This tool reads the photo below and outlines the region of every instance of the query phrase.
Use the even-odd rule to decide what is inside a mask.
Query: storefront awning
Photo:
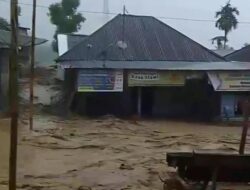
[[[232,72],[234,71],[225,71],[221,72],[217,71],[218,72],[208,72],[208,76],[213,87],[215,91],[250,91],[250,71]]]

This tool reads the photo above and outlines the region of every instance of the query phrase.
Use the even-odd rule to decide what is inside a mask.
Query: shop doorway
[[[154,88],[152,87],[133,87],[131,91],[132,107],[133,114],[144,117],[148,117],[152,116],[153,112],[154,94]]]
[[[153,112],[154,96],[154,88],[152,87],[145,87],[141,88],[141,112],[142,116],[148,117],[152,116]]]

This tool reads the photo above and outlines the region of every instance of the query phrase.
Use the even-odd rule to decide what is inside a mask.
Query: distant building
[[[58,46],[58,53],[60,57],[62,55],[80,43],[85,39],[87,38],[87,35],[71,34],[58,34],[57,38]],[[62,80],[64,80],[64,69],[60,67],[60,64],[57,71],[57,79]]]
[[[247,46],[246,46],[229,54],[224,57],[229,61],[235,61],[250,62],[250,45],[249,45]]]
[[[23,27],[19,26],[18,29],[18,31],[20,35],[24,35],[28,36],[28,32],[30,29],[31,28]]]
[[[229,54],[230,54],[236,50],[233,49],[214,49],[216,50],[212,50],[212,51],[220,56],[224,57],[228,55]]]
[[[235,106],[223,95],[232,94],[239,90],[243,95],[250,91],[250,86],[241,85],[241,80],[247,80],[238,75],[234,75],[236,71],[244,76],[244,72],[250,72],[250,65],[238,63],[226,62],[224,58],[211,51],[169,26],[153,17],[146,16],[118,15],[113,19],[81,42],[76,46],[62,54],[57,61],[65,69],[64,84],[65,101],[64,105],[72,110],[82,114],[91,115],[113,114],[118,115],[132,115],[137,114],[141,116],[181,117],[209,119],[217,117],[235,117]],[[233,77],[234,84],[229,81]]]
[[[2,111],[6,111],[8,103],[8,98],[9,78],[9,56],[10,52],[9,49],[11,42],[11,33],[10,31],[0,30],[0,110]],[[29,65],[29,53],[30,49],[29,48],[31,44],[31,37],[27,36],[27,33],[26,28],[22,28],[22,30],[19,30],[18,42],[19,46],[19,56],[18,60],[20,65]],[[39,45],[46,42],[47,40],[37,38],[35,43],[37,44],[35,45]]]

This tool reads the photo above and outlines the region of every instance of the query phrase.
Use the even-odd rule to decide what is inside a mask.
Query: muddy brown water
[[[0,190],[5,190],[6,188],[5,186],[7,178],[8,178],[9,154],[9,143],[10,135],[9,137],[10,132],[9,121],[8,119],[3,119],[1,120],[0,121]],[[4,185],[1,185],[2,184]]]
[[[64,190],[77,189],[108,190],[150,190],[154,189],[158,190],[162,189],[162,184],[159,179],[158,174],[164,177],[168,171],[173,171],[173,168],[168,168],[165,160],[166,152],[177,151],[184,151],[196,149],[211,149],[236,151],[238,150],[241,128],[237,127],[222,127],[214,125],[173,121],[137,121],[122,120],[112,117],[105,117],[97,119],[87,119],[76,117],[69,120],[64,120],[54,117],[42,115],[35,117],[35,131],[29,132],[26,117],[20,118],[18,152],[18,189],[28,189]],[[1,141],[0,145],[1,149],[0,154],[0,190],[7,188],[6,184],[8,175],[8,152],[9,132],[7,126],[9,120],[3,120],[4,124],[0,124],[1,128],[0,133]],[[231,183],[226,185],[221,185],[220,189],[250,189],[247,185],[241,186],[233,186]],[[247,143],[247,151],[250,147]]]

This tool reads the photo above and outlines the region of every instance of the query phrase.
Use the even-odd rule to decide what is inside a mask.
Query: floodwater
[[[54,88],[56,86],[51,85],[37,84],[37,81],[35,81],[35,84],[33,88],[34,92],[34,104],[50,105],[53,97],[57,96],[58,94],[58,90]],[[21,83],[22,88],[20,88],[19,96],[20,96],[22,100],[28,102],[29,100],[29,80],[22,79],[22,85]],[[49,76],[48,78],[48,82],[50,80]]]
[[[168,121],[146,120],[148,121],[122,120],[109,116],[96,119],[90,119],[74,117],[69,120],[64,120],[61,118],[42,115],[35,117],[35,131],[31,132],[28,129],[28,121],[24,116],[20,120],[18,152],[18,189],[71,190],[71,189],[82,190],[153,190],[161,190],[163,186],[159,178],[159,173],[162,177],[166,176],[168,171],[173,171],[173,169],[168,168],[165,160],[166,156],[166,152],[177,151],[184,151],[196,149],[214,149],[234,151],[238,150],[241,128],[237,127],[225,127],[196,123],[191,123],[172,121]],[[7,167],[3,164],[0,171],[0,189],[6,187],[7,175],[5,175]],[[244,189],[243,187],[234,187],[230,184],[221,186],[221,189]],[[4,144],[8,141],[8,131],[6,133],[1,131],[1,141],[3,138]],[[8,149],[1,143],[1,150]],[[0,156],[1,161],[8,158],[5,156]],[[246,189],[250,189],[246,184]]]
[[[10,123],[8,119],[4,119],[0,120],[0,190],[4,190],[7,189],[6,184],[6,179],[8,178],[8,174],[9,156],[9,149],[10,129]],[[2,184],[4,185],[1,185]]]

